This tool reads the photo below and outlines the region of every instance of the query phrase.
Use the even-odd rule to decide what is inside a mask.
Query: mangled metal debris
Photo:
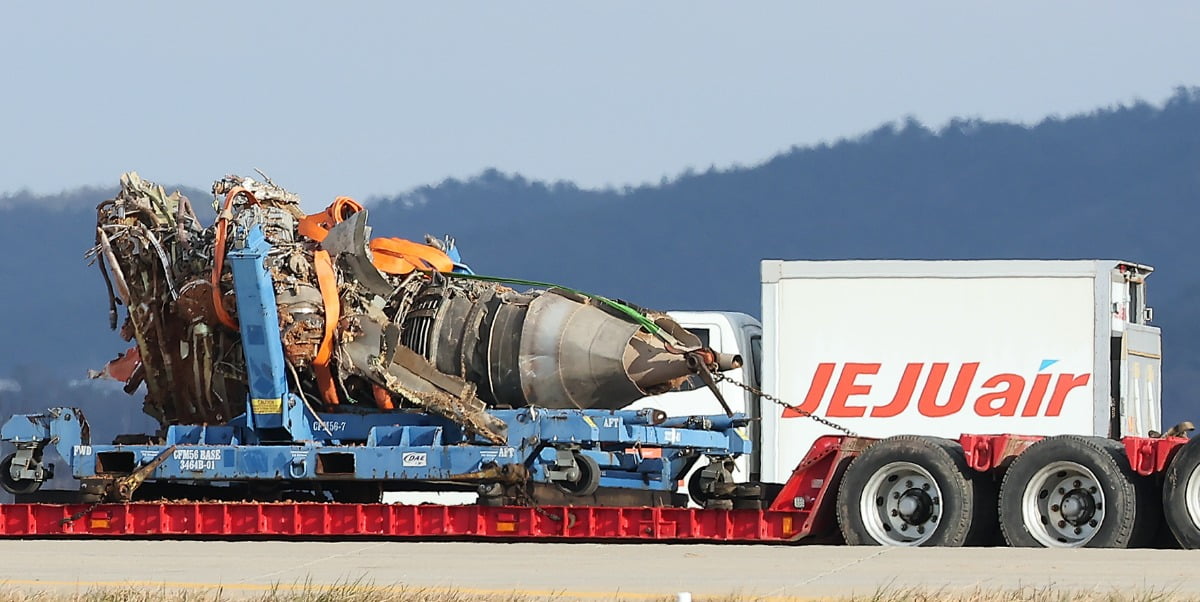
[[[484,411],[487,407],[618,408],[648,394],[666,392],[693,372],[734,367],[734,358],[720,358],[664,314],[637,311],[625,305],[557,288],[518,291],[492,279],[476,277],[458,260],[452,241],[371,238],[365,210],[350,198],[340,197],[324,212],[306,216],[297,196],[271,183],[230,175],[212,186],[219,212],[215,225],[203,227],[187,199],[131,174],[122,175],[119,195],[98,205],[95,256],[109,292],[111,327],[118,327],[118,306],[127,308],[119,333],[135,346],[96,375],[121,378],[130,392],[146,384],[144,410],[162,424],[220,424],[245,411],[246,373],[238,328],[236,297],[225,258],[242,244],[238,234],[260,226],[272,248],[266,265],[273,279],[288,370],[307,402],[323,410],[426,411],[437,413],[492,441],[503,441],[503,425]]]

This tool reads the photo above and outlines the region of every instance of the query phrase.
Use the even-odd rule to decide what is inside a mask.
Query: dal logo
[[[915,402],[917,412],[924,417],[946,417],[966,411],[982,417],[1013,416],[1059,416],[1070,392],[1089,385],[1091,374],[1055,373],[1046,371],[1059,360],[1043,360],[1031,380],[1015,372],[980,376],[980,362],[961,363],[952,379],[948,379],[950,363],[908,363],[896,382],[871,382],[871,377],[880,373],[881,363],[842,363],[839,372],[837,363],[819,363],[800,409],[787,408],[782,417],[800,417],[807,413],[819,414],[830,418],[889,417],[900,415]],[[837,379],[824,411],[819,411],[836,373]],[[949,396],[941,393],[949,385]],[[924,373],[923,387],[917,388]],[[972,390],[980,380],[980,389]]]

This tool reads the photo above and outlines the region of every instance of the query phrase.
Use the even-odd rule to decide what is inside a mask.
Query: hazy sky
[[[322,206],[337,193],[369,198],[494,167],[544,179],[570,179],[588,187],[654,181],[687,168],[753,164],[791,146],[852,136],[908,114],[936,126],[956,115],[1029,121],[1141,98],[1158,103],[1180,85],[1200,85],[1200,5],[1190,1],[1120,2],[1083,1],[930,2],[638,2],[426,2],[422,3],[238,2],[13,2],[0,7],[0,54],[5,82],[0,95],[0,193],[25,188],[48,193],[83,185],[115,184],[121,171],[135,169],[155,181],[204,186],[224,173],[249,173],[257,166],[306,199],[306,205]]]

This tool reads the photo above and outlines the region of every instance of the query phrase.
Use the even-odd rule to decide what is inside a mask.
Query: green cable
[[[663,339],[661,328],[646,316],[632,307],[614,300],[605,297],[550,283],[519,279],[498,277],[461,273],[448,273],[442,272],[443,276],[488,282],[529,286],[535,286],[559,289],[598,301],[626,315],[651,333]]]

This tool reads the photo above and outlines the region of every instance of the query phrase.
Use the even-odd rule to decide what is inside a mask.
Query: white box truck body
[[[801,408],[791,411],[760,399],[761,427],[753,469],[764,481],[784,482],[818,436],[837,432],[802,415],[805,410],[827,418],[865,437],[910,434],[956,437],[964,433],[1077,434],[1110,436],[1143,435],[1161,429],[1159,329],[1149,326],[1144,283],[1150,267],[1119,261],[790,261],[768,260],[762,263],[763,345],[762,376],[765,391]]]

